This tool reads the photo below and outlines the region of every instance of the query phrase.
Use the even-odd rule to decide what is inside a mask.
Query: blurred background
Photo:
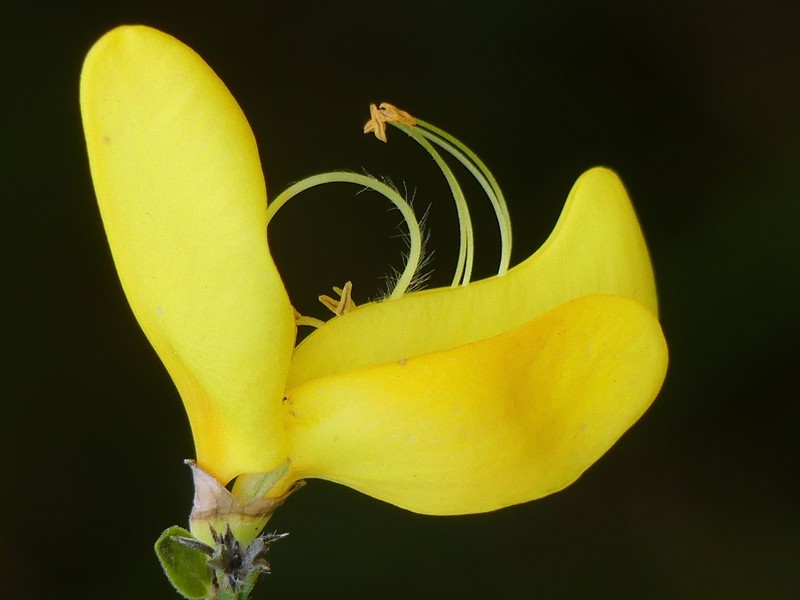
[[[443,518],[416,515],[326,482],[312,481],[277,513],[270,526],[292,534],[272,551],[273,575],[259,583],[257,598],[797,598],[799,581],[800,487],[798,482],[800,390],[791,365],[797,361],[798,237],[800,186],[800,8],[796,2],[504,0],[457,2],[279,2],[175,3],[143,1],[114,3],[44,2],[5,9],[2,54],[3,225],[5,374],[2,378],[2,534],[3,596],[10,598],[175,598],[156,561],[151,545],[164,527],[185,523],[193,492],[183,458],[194,456],[188,425],[172,384],[132,317],[117,280],[93,197],[78,111],[78,79],[83,56],[100,34],[121,23],[144,23],[171,33],[199,52],[229,86],[255,128],[271,196],[304,176],[336,168],[370,171],[416,191],[415,207],[430,210],[433,285],[449,283],[456,255],[456,221],[443,180],[429,158],[396,131],[386,146],[360,133],[371,102],[388,100],[460,137],[490,165],[508,197],[515,233],[514,263],[528,256],[547,236],[576,177],[591,165],[608,165],[620,173],[634,201],[654,259],[671,362],[663,392],[644,418],[572,487],[543,500],[483,515]],[[315,296],[352,278],[357,303],[379,294],[390,265],[401,267],[398,215],[380,201],[344,186],[306,194],[282,212],[271,227],[271,245],[293,300],[303,313],[324,317]],[[477,232],[477,276],[492,275],[500,248],[490,207],[473,202]]]

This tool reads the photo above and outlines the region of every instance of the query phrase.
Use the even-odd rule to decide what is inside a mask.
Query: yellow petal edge
[[[81,110],[96,195],[118,273],[136,318],[175,382],[190,418],[199,464],[224,483],[240,473],[270,471],[285,459],[286,449],[280,406],[294,338],[293,312],[266,244],[266,190],[254,136],[239,106],[213,71],[195,52],[167,34],[142,26],[125,26],[107,33],[88,53],[81,76]]]
[[[416,512],[441,515],[484,512],[538,498],[566,487],[606,451],[648,408],[661,386],[667,367],[667,349],[657,318],[639,302],[624,297],[593,295],[570,301],[507,333],[459,347],[369,368],[324,377],[288,391],[285,406],[293,477],[323,477]]]
[[[594,168],[583,174],[573,186],[553,232],[537,252],[505,274],[457,288],[441,288],[414,293],[395,300],[366,304],[343,316],[333,319],[302,342],[293,356],[288,387],[296,386],[320,376],[393,361],[424,353],[458,346],[505,332],[563,303],[583,295],[598,294],[615,294],[633,298],[657,315],[656,289],[648,251],[636,216],[625,189],[615,173],[605,168]],[[369,344],[352,343],[353,340],[370,340]]]

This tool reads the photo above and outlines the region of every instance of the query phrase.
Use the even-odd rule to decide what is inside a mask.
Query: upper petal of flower
[[[541,497],[569,485],[598,458],[641,416],[656,396],[666,373],[667,349],[661,329],[653,313],[637,301],[619,296],[591,295],[568,302],[504,334],[465,345],[399,361],[318,378],[287,391],[286,420],[293,477],[318,477],[338,482],[413,511],[432,514],[456,514],[487,511]]]
[[[280,406],[295,334],[292,308],[268,250],[266,235],[266,191],[254,137],[240,107],[210,67],[193,51],[169,35],[139,26],[117,28],[98,41],[86,58],[81,79],[81,107],[92,175],[101,213],[121,282],[137,319],[179,389],[191,423],[200,465],[224,482],[240,473],[272,470],[287,457]]]
[[[555,229],[540,249],[525,261],[503,275],[455,288],[442,288],[410,294],[399,299],[362,305],[348,314],[333,319],[313,333],[299,345],[293,357],[287,388],[291,388],[318,377],[362,367],[386,363],[491,337],[512,329],[569,300],[589,294],[615,294],[635,299],[656,314],[657,302],[653,272],[644,239],[631,203],[619,178],[609,169],[595,168],[583,174],[573,186]]]

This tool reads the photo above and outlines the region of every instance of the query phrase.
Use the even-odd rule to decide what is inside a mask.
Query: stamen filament
[[[446,151],[455,158],[476,178],[491,202],[494,208],[500,231],[501,243],[501,256],[498,274],[502,275],[509,269],[512,244],[512,232],[509,211],[503,194],[494,176],[482,160],[471,150],[456,138],[445,131],[427,122],[417,119],[415,123],[420,134]]]
[[[436,150],[418,131],[416,127],[407,125],[396,121],[386,121],[405,133],[423,147],[432,157],[442,172],[449,186],[455,202],[459,223],[460,235],[459,254],[455,274],[451,285],[454,287],[460,284],[467,285],[471,278],[474,260],[474,239],[471,219],[464,194],[451,169]]]
[[[407,261],[403,271],[389,297],[394,298],[399,298],[407,291],[418,268],[421,259],[422,247],[422,238],[418,222],[410,206],[397,191],[385,183],[365,175],[341,171],[337,171],[316,175],[306,178],[290,186],[282,192],[269,204],[267,212],[267,220],[268,224],[279,209],[295,196],[311,188],[321,185],[335,182],[356,184],[375,191],[383,195],[397,207],[403,217],[409,232],[409,249]],[[314,325],[310,322],[301,324]]]
[[[321,327],[325,324],[325,321],[313,317],[305,316],[301,316],[295,320],[296,326],[308,326],[317,329]]]

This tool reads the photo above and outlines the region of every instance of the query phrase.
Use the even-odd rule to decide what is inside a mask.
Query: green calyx
[[[168,579],[182,597],[192,600],[247,600],[261,573],[270,573],[270,566],[267,557],[270,545],[289,534],[266,534],[258,537],[245,546],[239,543],[228,526],[224,534],[212,530],[214,546],[208,545],[194,537],[186,530],[176,525],[164,531],[155,544],[155,552]]]

